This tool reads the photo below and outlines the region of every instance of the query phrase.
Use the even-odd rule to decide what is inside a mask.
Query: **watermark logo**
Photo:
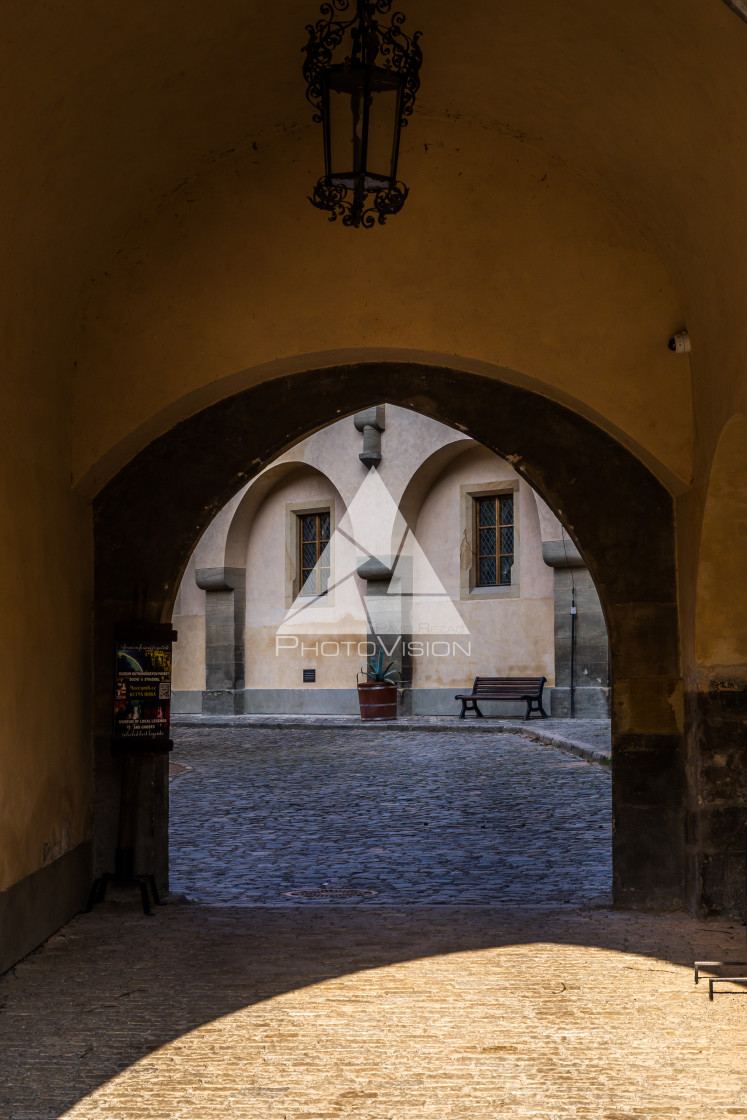
[[[457,607],[376,469],[372,467],[319,555],[314,568],[276,631],[276,656],[292,650],[303,656],[334,657],[344,655],[365,658],[380,650],[393,659],[470,655],[469,630]],[[324,584],[325,594],[316,592]]]

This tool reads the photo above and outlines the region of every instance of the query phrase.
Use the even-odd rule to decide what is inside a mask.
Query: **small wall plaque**
[[[316,673],[315,669],[302,669],[303,679],[303,683],[315,683],[316,677]]]

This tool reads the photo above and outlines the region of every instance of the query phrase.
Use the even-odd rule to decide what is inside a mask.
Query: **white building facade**
[[[546,676],[546,710],[555,715],[605,716],[608,708],[607,637],[599,601],[583,560],[554,513],[509,463],[461,433],[406,409],[386,404],[337,421],[294,446],[233,497],[203,535],[186,568],[175,605],[174,709],[175,713],[280,713],[357,714],[356,676],[369,657],[380,650],[398,671],[400,712],[422,715],[459,714],[455,693],[469,689],[475,676]],[[524,705],[487,705],[486,714],[521,715]]]

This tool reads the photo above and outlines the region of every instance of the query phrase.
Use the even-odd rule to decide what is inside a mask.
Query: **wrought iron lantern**
[[[344,225],[369,228],[402,209],[409,189],[396,178],[401,130],[408,122],[418,90],[422,55],[418,42],[421,32],[408,36],[401,29],[406,17],[400,12],[393,13],[387,25],[378,17],[389,15],[392,0],[328,0],[321,6],[321,19],[309,26],[303,71],[307,84],[307,98],[316,111],[313,120],[323,125],[325,174],[318,182],[309,201],[316,207],[330,212],[330,222],[340,217]]]

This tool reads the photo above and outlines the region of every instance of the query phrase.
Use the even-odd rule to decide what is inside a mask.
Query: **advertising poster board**
[[[117,629],[115,636],[115,673],[113,727],[113,750],[115,754],[153,752],[161,753],[171,750],[170,731],[172,644],[177,637],[170,624],[133,624]]]

